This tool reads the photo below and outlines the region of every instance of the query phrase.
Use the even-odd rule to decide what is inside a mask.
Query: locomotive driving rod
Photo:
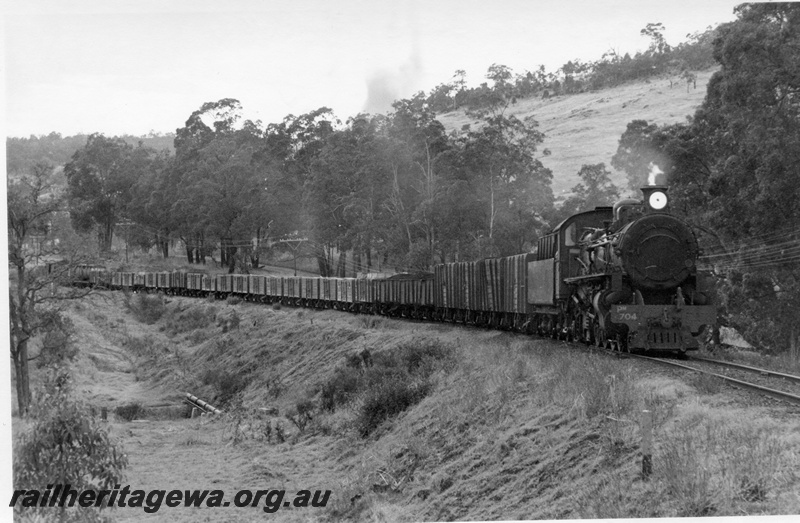
[[[216,414],[221,414],[221,411],[208,403],[191,394],[187,392],[185,394],[187,402],[194,406],[198,407],[207,412],[210,412]]]

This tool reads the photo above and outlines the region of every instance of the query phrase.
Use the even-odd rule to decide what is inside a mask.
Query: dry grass
[[[161,355],[157,365],[143,365],[148,381],[126,384],[100,379],[107,373],[96,370],[94,397],[114,397],[113,406],[131,403],[156,404],[155,391],[162,390],[161,403],[178,384],[214,405],[226,376],[241,381],[223,417],[129,423],[111,421],[115,433],[124,439],[131,462],[127,481],[139,488],[244,488],[331,489],[329,507],[313,511],[278,511],[272,516],[281,521],[383,518],[388,521],[534,519],[791,513],[800,509],[796,493],[797,424],[775,424],[762,410],[732,411],[722,403],[724,393],[696,395],[695,385],[660,375],[642,375],[634,362],[602,357],[555,342],[481,330],[389,320],[362,323],[361,317],[330,311],[302,311],[243,303],[230,308],[240,317],[239,327],[223,333],[220,325],[199,320],[176,336],[162,328],[178,318],[208,318],[204,300],[171,299],[162,318],[152,326],[132,321],[120,323],[116,307],[85,305],[81,315],[101,312],[108,318],[97,325],[77,318],[83,338],[101,349],[104,360],[138,352],[143,359],[154,346]],[[336,378],[336,369],[349,363],[355,373],[366,373],[365,350],[373,360],[411,365],[398,348],[420,339],[456,348],[448,364],[427,367],[428,394],[385,419],[364,439],[359,431],[366,395],[360,392],[332,412],[319,409],[319,385]],[[654,413],[654,471],[649,481],[641,480],[639,413],[645,407]],[[252,518],[249,511],[201,513],[212,521]],[[164,509],[157,515],[180,521],[196,521],[198,512]],[[141,341],[137,351],[112,346],[129,338]],[[134,521],[144,514],[117,511],[115,517]],[[106,333],[111,323],[125,327]]]
[[[669,89],[669,79],[654,79],[645,83],[633,83],[609,89],[568,96],[558,96],[543,100],[536,98],[522,100],[509,108],[509,113],[521,119],[531,115],[539,124],[539,130],[547,135],[540,149],[548,148],[552,155],[540,157],[542,163],[553,171],[553,191],[556,196],[562,196],[580,181],[577,175],[582,165],[604,162],[613,173],[612,180],[621,188],[628,186],[624,172],[614,172],[610,164],[611,157],[615,154],[619,138],[629,122],[635,119],[644,119],[651,123],[662,124],[682,122],[698,108],[705,96],[706,86],[713,72],[709,70],[697,74],[697,88],[687,93],[685,87],[679,86]],[[460,130],[463,125],[477,123],[460,112],[439,115],[439,119],[448,130]]]

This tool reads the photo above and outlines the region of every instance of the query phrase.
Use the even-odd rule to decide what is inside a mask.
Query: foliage
[[[219,407],[224,406],[234,401],[238,394],[242,392],[250,384],[250,378],[242,374],[234,372],[229,372],[219,368],[207,369],[199,378],[203,384],[212,386],[215,390],[214,402],[215,406]]]
[[[346,365],[337,367],[331,377],[319,387],[319,410],[330,412],[359,398],[361,402],[355,423],[360,436],[367,437],[386,420],[394,417],[420,401],[431,391],[434,383],[432,377],[437,370],[451,368],[455,360],[455,351],[453,347],[431,339],[414,339],[390,350],[372,354],[367,351],[346,358]]]
[[[119,406],[115,408],[115,414],[122,419],[128,421],[132,421],[136,419],[142,411],[142,407],[141,403],[137,402],[134,402]]]
[[[358,432],[361,437],[367,437],[372,433],[386,420],[394,417],[422,400],[432,390],[432,384],[427,379],[409,380],[407,376],[401,373],[393,373],[382,377],[380,381],[375,381],[367,390],[356,423]]]
[[[800,309],[800,286],[793,253],[799,239],[795,232],[800,225],[800,201],[795,170],[800,161],[800,80],[796,68],[800,38],[800,8],[795,4],[779,3],[771,4],[744,4],[736,9],[738,19],[717,29],[713,55],[722,67],[710,80],[705,100],[689,123],[659,127],[640,120],[630,123],[611,164],[628,172],[631,184],[640,183],[650,163],[660,166],[672,187],[673,209],[683,213],[703,233],[701,239],[707,248],[707,266],[724,280],[719,288],[722,321],[737,327],[749,340],[760,340],[765,348],[782,349],[798,346],[795,320]]]
[[[86,291],[66,288],[60,286],[69,273],[70,268],[81,261],[80,253],[69,249],[71,242],[67,241],[60,243],[55,236],[57,218],[62,209],[62,201],[54,185],[52,165],[41,163],[34,165],[31,173],[7,182],[8,250],[11,282],[9,290],[10,306],[10,350],[15,372],[18,408],[20,415],[25,415],[30,404],[31,396],[29,381],[29,341],[37,335],[59,330],[67,326],[60,314],[60,307],[69,299],[85,295]],[[43,259],[52,259],[56,256],[66,258],[62,263],[45,265],[39,262]]]
[[[492,86],[485,82],[474,88],[466,88],[466,73],[462,70],[456,71],[450,82],[438,85],[430,91],[426,99],[431,109],[438,113],[444,113],[463,107],[473,111],[502,106],[506,107],[520,99],[536,96],[546,97],[561,94],[570,94],[616,86],[626,82],[662,76],[666,76],[677,82],[688,80],[686,74],[713,66],[712,44],[717,31],[709,26],[704,30],[687,35],[686,41],[672,47],[664,36],[665,26],[661,23],[649,23],[639,33],[651,41],[647,51],[631,56],[627,53],[622,55],[614,48],[607,50],[598,60],[586,62],[577,59],[568,61],[555,71],[547,72],[543,65],[516,75],[509,67],[495,63],[487,70],[486,79],[492,81]]]
[[[163,299],[160,295],[151,295],[143,293],[137,293],[135,294],[126,294],[124,302],[125,306],[134,316],[138,321],[148,324],[154,324],[163,316],[166,311],[166,306]]]
[[[306,426],[312,421],[315,408],[315,405],[313,401],[309,399],[304,399],[296,403],[293,409],[286,413],[285,417],[291,421],[298,429],[301,433],[304,432]]]
[[[559,216],[565,218],[579,212],[592,210],[596,207],[613,205],[620,197],[620,190],[610,179],[611,174],[606,168],[604,163],[589,165],[583,165],[578,174],[582,182],[572,188],[573,195],[565,201],[560,210]]]
[[[109,138],[97,133],[89,136],[86,145],[77,151],[65,166],[64,171],[67,181],[67,198],[74,228],[79,231],[97,230],[101,252],[110,250],[113,236],[118,220],[126,215],[131,199],[132,188],[136,181],[148,168],[156,151],[141,146],[134,148],[120,138]]]
[[[74,327],[71,320],[56,310],[52,310],[43,311],[43,315],[50,316],[44,319],[48,326],[42,338],[41,347],[36,364],[38,368],[41,368],[61,365],[66,362],[74,360],[77,357],[79,350],[73,341]]]
[[[75,152],[86,144],[88,136],[83,134],[64,136],[56,132],[52,132],[47,135],[32,135],[26,138],[20,137],[6,137],[6,166],[9,177],[13,179],[28,172],[38,163],[45,161],[54,165],[59,166],[67,164]],[[122,135],[123,140],[134,146],[141,142],[145,146],[159,151],[163,150],[172,151],[174,135],[170,133],[150,133],[142,136]],[[65,185],[65,180],[59,180],[59,185]]]
[[[53,371],[47,375],[36,405],[33,410],[33,423],[30,430],[21,435],[14,445],[14,489],[41,489],[44,485],[53,484],[70,485],[75,491],[88,490],[114,489],[114,485],[122,482],[122,473],[128,462],[126,456],[97,419],[93,417],[86,406],[69,397],[69,380],[62,371]],[[99,517],[94,510],[81,509],[75,510],[62,508],[60,515],[62,521],[86,521]],[[31,507],[24,509],[26,513],[37,510]]]

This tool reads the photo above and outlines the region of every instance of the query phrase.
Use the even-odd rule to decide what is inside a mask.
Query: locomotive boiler
[[[709,301],[707,279],[696,269],[699,249],[695,235],[687,223],[670,213],[667,188],[663,186],[649,186],[642,189],[643,200],[627,199],[616,203],[613,208],[595,210],[609,214],[601,227],[587,227],[580,234],[573,251],[579,266],[577,274],[569,276],[563,280],[571,289],[571,301],[567,305],[567,315],[572,321],[566,328],[582,330],[577,335],[585,340],[631,350],[657,350],[684,351],[697,349],[705,326],[713,325],[716,320],[716,311]]]

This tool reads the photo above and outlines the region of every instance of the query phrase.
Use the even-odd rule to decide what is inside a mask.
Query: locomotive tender
[[[230,274],[218,275],[178,272],[139,273],[119,272],[111,273],[88,267],[77,272],[75,283],[141,291],[194,296],[239,296],[247,300],[439,321],[445,321],[511,330],[585,342],[626,351],[657,350],[682,351],[697,349],[699,336],[716,321],[716,308],[710,304],[705,280],[695,267],[699,250],[693,231],[685,222],[670,214],[666,186],[643,187],[644,200],[625,199],[610,207],[601,207],[569,217],[538,241],[536,252],[507,257],[436,265],[432,276],[399,275],[387,279],[287,277]]]

